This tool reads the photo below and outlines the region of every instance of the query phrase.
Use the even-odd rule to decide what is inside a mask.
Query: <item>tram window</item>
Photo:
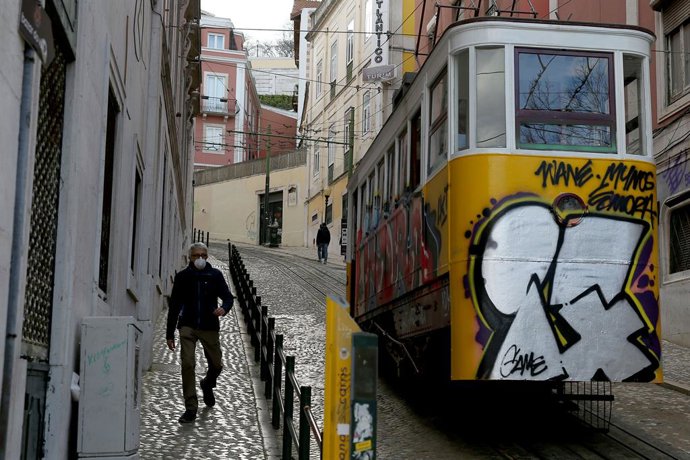
[[[477,88],[476,131],[476,144],[477,148],[498,147],[506,147],[505,98],[505,65],[504,48],[500,47],[493,48],[476,48],[476,84]]]
[[[516,120],[518,128],[518,148],[574,150],[601,152],[615,152],[615,113],[613,109],[612,76],[613,59],[611,53],[576,53],[518,49],[517,70]]]
[[[399,171],[398,180],[398,185],[397,189],[401,194],[406,191],[408,167],[409,157],[407,135],[407,130],[404,130],[398,138],[399,164],[398,173]]]
[[[421,169],[421,111],[417,111],[417,112],[411,121],[411,131],[410,172],[410,186],[412,190],[416,189],[420,183]]]
[[[378,205],[380,206],[380,202],[383,196],[384,188],[384,177],[385,173],[384,164],[384,160],[381,160],[377,166],[377,183],[375,195],[376,195],[377,201],[379,201]]]
[[[636,155],[644,155],[645,140],[642,136],[644,131],[643,126],[644,121],[642,99],[643,95],[642,90],[642,58],[635,56],[625,55],[623,60],[624,72],[625,117],[626,147],[626,153]]]
[[[457,59],[458,65],[458,102],[457,111],[458,121],[456,139],[456,149],[459,150],[467,149],[469,146],[468,134],[469,122],[469,111],[468,107],[469,95],[469,53],[466,49],[464,52],[460,53]]]
[[[430,118],[431,122],[430,127],[429,153],[428,164],[428,173],[431,173],[435,168],[446,160],[447,150],[447,69],[442,72],[430,89],[431,94],[430,103]]]

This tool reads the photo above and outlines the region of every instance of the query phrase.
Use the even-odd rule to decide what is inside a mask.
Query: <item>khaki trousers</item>
[[[196,389],[196,376],[195,372],[196,364],[195,354],[197,341],[201,342],[207,362],[207,369],[205,380],[209,383],[211,388],[216,387],[216,381],[222,370],[222,355],[218,331],[209,331],[194,329],[190,327],[182,327],[180,330],[180,344],[181,370],[184,400],[186,410],[192,410],[196,411],[198,407],[198,401]]]

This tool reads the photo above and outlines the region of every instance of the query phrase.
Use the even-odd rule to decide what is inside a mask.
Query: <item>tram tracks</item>
[[[243,258],[247,257],[261,259],[271,264],[285,274],[287,278],[293,281],[318,302],[325,302],[325,298],[332,295],[345,296],[345,273],[341,268],[320,264],[316,261],[307,259],[291,254],[264,248],[248,246],[238,246],[238,250]]]
[[[390,424],[380,434],[382,453],[386,450],[399,452],[402,440],[414,439],[416,432],[425,427],[432,427],[423,444],[437,454],[434,458],[572,459],[642,459],[679,460],[688,458],[687,454],[654,439],[647,434],[635,434],[635,430],[611,422],[609,433],[598,432],[567,416],[545,426],[553,425],[553,430],[536,428],[526,430],[523,436],[512,432],[515,427],[532,425],[524,420],[498,428],[495,419],[479,431],[484,439],[478,439],[459,426],[443,421],[446,417],[438,413],[443,403],[440,403],[427,417],[414,410],[405,422],[391,433]],[[284,251],[243,245],[237,247],[249,268],[271,266],[282,284],[286,282],[299,287],[305,294],[322,304],[327,295],[344,295],[345,275],[342,267],[322,265],[315,260]],[[383,416],[387,409],[399,415],[400,410],[391,410],[397,405],[406,406],[410,403],[401,395],[382,389],[381,407]],[[453,417],[471,417],[472,411],[468,411],[467,407],[459,406]],[[215,254],[226,254],[228,249],[221,244],[211,246]],[[501,409],[498,405],[493,415],[500,417]],[[430,441],[436,439],[452,440],[451,445],[446,445],[446,441]],[[260,285],[259,292],[265,287]]]

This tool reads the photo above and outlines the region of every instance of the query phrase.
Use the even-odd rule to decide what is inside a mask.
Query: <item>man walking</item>
[[[207,372],[205,378],[200,381],[204,403],[211,408],[215,403],[214,388],[218,377],[222,370],[222,355],[219,336],[220,323],[218,318],[227,314],[233,304],[233,298],[222,273],[207,262],[208,248],[202,243],[198,242],[191,245],[189,251],[190,263],[185,269],[176,274],[169,302],[166,335],[167,346],[171,350],[175,350],[175,328],[179,329],[180,340],[181,370],[185,411],[178,420],[181,424],[195,421],[198,405],[195,379],[195,353],[197,340],[201,342],[207,362]],[[222,305],[218,307],[218,298],[222,299]]]
[[[317,233],[316,240],[317,250],[320,263],[326,264],[328,255],[328,246],[330,242],[330,233],[325,223],[322,223]]]

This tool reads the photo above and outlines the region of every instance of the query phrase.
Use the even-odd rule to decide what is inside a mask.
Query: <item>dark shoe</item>
[[[215,397],[211,386],[207,384],[205,379],[200,380],[200,386],[203,392],[203,398],[205,405],[212,408],[215,404]]]
[[[197,414],[197,412],[193,410],[186,410],[178,420],[178,422],[183,424],[185,423],[189,423],[193,422],[196,418]]]

